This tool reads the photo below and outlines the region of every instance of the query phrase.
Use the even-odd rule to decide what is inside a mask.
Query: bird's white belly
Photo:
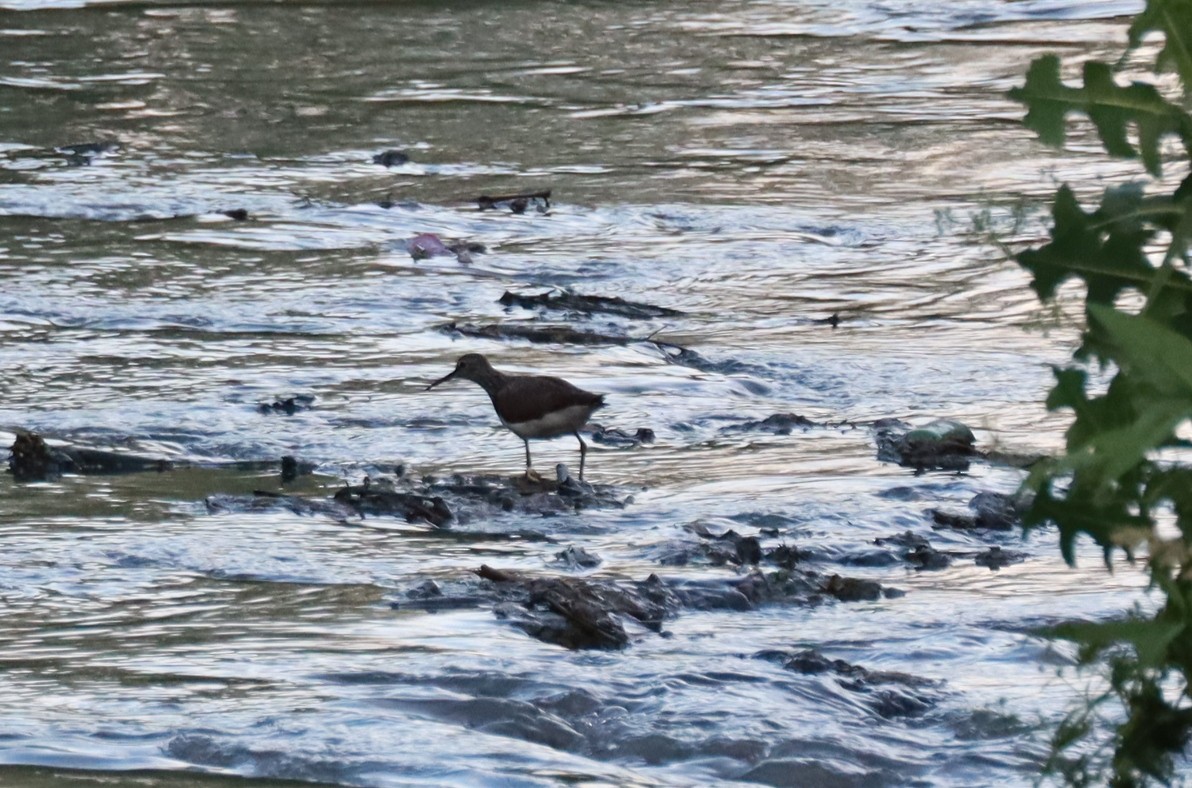
[[[550,413],[538,419],[522,422],[512,423],[502,420],[503,424],[521,439],[542,438],[547,438],[574,432],[585,423],[590,416],[591,410],[588,406],[574,405],[561,410]]]

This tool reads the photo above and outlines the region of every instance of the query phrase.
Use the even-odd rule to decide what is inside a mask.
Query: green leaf
[[[1069,112],[1083,113],[1092,120],[1108,153],[1121,158],[1141,157],[1148,172],[1158,177],[1161,173],[1160,140],[1166,134],[1173,133],[1181,137],[1186,149],[1192,146],[1192,119],[1180,108],[1166,101],[1153,85],[1138,82],[1122,87],[1115,82],[1110,65],[1097,61],[1087,61],[1083,68],[1083,88],[1067,87],[1060,78],[1060,61],[1055,55],[1048,55],[1035,60],[1028,71],[1025,86],[1009,90],[1009,97],[1029,107],[1023,124],[1037,133],[1042,141],[1055,147],[1062,147],[1066,136],[1065,119]],[[1138,148],[1129,141],[1128,129],[1131,125],[1137,130]]]
[[[1057,191],[1052,211],[1054,223],[1049,243],[1036,249],[1028,249],[1016,256],[1016,260],[1033,274],[1032,287],[1044,303],[1053,298],[1059,286],[1068,278],[1077,277],[1085,281],[1090,301],[1112,303],[1123,289],[1132,288],[1145,292],[1151,288],[1156,270],[1145,256],[1142,245],[1153,235],[1138,218],[1142,209],[1141,192],[1134,196],[1123,190],[1107,190],[1102,207],[1093,215],[1083,211],[1072,190],[1065,185]],[[1185,287],[1192,296],[1192,283],[1185,277],[1172,282],[1172,287]]]
[[[1084,445],[1084,451],[1070,455],[1071,466],[1077,471],[1084,470],[1094,475],[1095,484],[1102,485],[1116,481],[1146,458],[1148,453],[1162,445],[1181,421],[1192,413],[1192,400],[1179,398],[1148,401],[1146,409],[1136,410],[1138,416],[1125,426],[1110,430],[1097,430]]]
[[[1165,662],[1168,648],[1184,629],[1181,623],[1136,619],[1121,621],[1099,622],[1069,622],[1037,630],[1036,633],[1054,639],[1063,639],[1089,647],[1094,654],[1114,645],[1125,644],[1132,646],[1137,654],[1140,662],[1145,667],[1159,667]]]
[[[1144,11],[1136,17],[1129,30],[1129,45],[1132,50],[1139,47],[1145,34],[1151,31],[1161,32],[1165,38],[1165,43],[1158,56],[1156,63],[1157,69],[1177,71],[1186,87],[1192,87],[1192,0],[1148,0]]]
[[[1094,500],[1081,489],[1069,489],[1067,498],[1058,498],[1053,495],[1048,484],[1039,487],[1029,510],[1024,516],[1024,522],[1033,527],[1046,522],[1054,523],[1059,528],[1061,553],[1067,565],[1075,565],[1075,539],[1082,534],[1088,534],[1105,550],[1107,566],[1110,558],[1110,549],[1123,546],[1117,536],[1124,531],[1130,532],[1149,528],[1150,522],[1127,512],[1123,500],[1112,500],[1106,503]]]
[[[1100,304],[1088,304],[1089,315],[1114,349],[1113,358],[1125,373],[1150,386],[1156,393],[1184,400],[1192,409],[1192,340],[1158,322],[1142,316],[1130,315]]]

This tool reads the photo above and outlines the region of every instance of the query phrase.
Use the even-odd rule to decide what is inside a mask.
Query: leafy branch
[[[1066,281],[1083,284],[1087,324],[1070,365],[1055,370],[1056,382],[1045,403],[1050,410],[1071,410],[1065,455],[1035,468],[1026,483],[1036,494],[1026,520],[1028,526],[1051,523],[1059,528],[1062,557],[1073,563],[1077,539],[1090,536],[1103,550],[1107,565],[1119,549],[1130,559],[1145,545],[1151,582],[1165,600],[1156,615],[1109,622],[1069,622],[1044,633],[1079,644],[1081,663],[1105,666],[1110,689],[1068,716],[1056,732],[1048,771],[1071,784],[1140,785],[1153,780],[1168,784],[1192,734],[1192,468],[1186,462],[1190,445],[1178,432],[1192,421],[1192,279],[1189,275],[1188,240],[1192,235],[1192,173],[1173,192],[1148,195],[1142,182],[1128,182],[1105,189],[1095,210],[1084,210],[1075,190],[1064,184],[1053,198],[1050,240],[1016,255],[1041,303],[1054,303]],[[1192,156],[1192,117],[1152,84],[1136,81],[1120,86],[1111,65],[1091,60],[1082,67],[1083,84],[1075,88],[1062,82],[1059,58],[1049,55],[1032,62],[1023,85],[1008,95],[1028,107],[1024,123],[1049,145],[1064,146],[1070,115],[1088,118],[1110,157],[1140,160],[1147,174],[1158,179],[1166,165],[1187,168]],[[1136,50],[1151,33],[1165,39],[1153,69],[1175,71],[1186,94],[1192,83],[1192,0],[1150,0],[1129,28],[1129,50]],[[1115,700],[1119,706],[1111,746],[1070,754],[1098,735],[1093,711]],[[1087,364],[1094,359],[1114,373],[1105,391],[1091,391]],[[1174,521],[1179,536],[1165,539],[1158,530],[1160,521]],[[1165,149],[1169,137],[1179,144]]]

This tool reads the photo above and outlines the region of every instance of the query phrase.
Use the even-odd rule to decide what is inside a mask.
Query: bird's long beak
[[[457,373],[459,369],[456,369],[451,372],[427,386],[426,390],[429,390],[449,380],[454,377]]]

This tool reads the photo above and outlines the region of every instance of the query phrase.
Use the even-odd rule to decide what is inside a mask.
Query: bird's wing
[[[562,379],[551,377],[517,377],[509,381],[499,393],[505,413],[503,418],[509,423],[520,423],[541,418],[544,414],[577,405],[589,407],[594,409],[603,405],[603,396],[585,391]]]

